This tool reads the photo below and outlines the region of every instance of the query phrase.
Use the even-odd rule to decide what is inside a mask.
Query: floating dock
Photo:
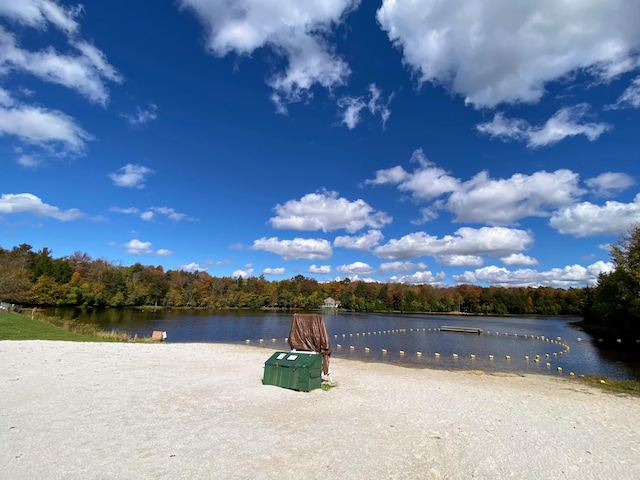
[[[478,328],[472,328],[452,326],[441,326],[440,329],[441,332],[446,332],[465,333],[478,334],[482,333],[482,329]]]

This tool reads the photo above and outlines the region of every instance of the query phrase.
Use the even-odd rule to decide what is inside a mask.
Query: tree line
[[[106,307],[144,306],[216,308],[274,308],[312,310],[319,309],[326,298],[331,297],[340,303],[341,308],[364,312],[462,312],[472,314],[571,315],[580,315],[583,311],[585,292],[592,296],[592,290],[543,287],[482,287],[471,285],[463,285],[444,287],[394,283],[377,283],[345,280],[324,282],[298,275],[290,279],[270,281],[261,276],[245,278],[215,277],[203,271],[164,270],[162,266],[147,266],[137,263],[131,266],[123,266],[101,259],[93,259],[85,253],[77,252],[67,257],[55,258],[47,247],[35,253],[30,245],[23,244],[8,250],[0,248],[0,301],[31,306],[83,306]]]

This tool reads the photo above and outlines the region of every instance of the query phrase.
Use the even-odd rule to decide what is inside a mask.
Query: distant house
[[[337,301],[331,297],[327,297],[324,301],[322,305],[323,308],[339,308],[341,303]]]

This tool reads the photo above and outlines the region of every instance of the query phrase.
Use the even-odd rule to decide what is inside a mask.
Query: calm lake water
[[[334,357],[407,366],[463,370],[476,370],[557,375],[568,375],[573,372],[577,375],[603,375],[611,378],[640,380],[640,364],[617,353],[603,351],[596,346],[597,340],[571,325],[579,318],[553,317],[484,317],[439,315],[366,314],[337,312],[322,312],[329,333]],[[150,336],[153,330],[167,331],[167,342],[211,342],[237,344],[246,344],[265,349],[265,360],[276,350],[290,350],[286,340],[291,324],[292,312],[233,311],[106,309],[51,309],[46,313],[97,324],[105,330],[118,329],[131,335]],[[441,326],[455,326],[483,329],[479,335],[439,331]]]

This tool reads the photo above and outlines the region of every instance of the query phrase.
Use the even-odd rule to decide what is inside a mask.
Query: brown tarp
[[[311,351],[315,351],[323,356],[323,373],[328,376],[331,351],[329,336],[325,325],[322,316],[317,314],[294,314],[288,340],[291,349]]]

